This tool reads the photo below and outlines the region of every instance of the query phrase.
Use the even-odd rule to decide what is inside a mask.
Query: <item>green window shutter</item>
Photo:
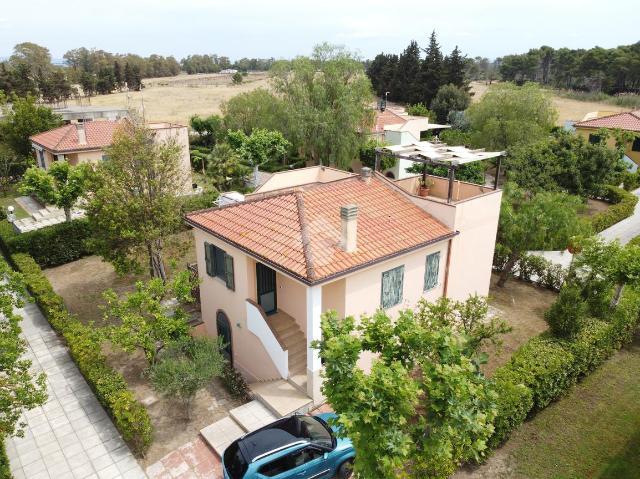
[[[226,269],[226,262],[225,258],[226,254],[225,251],[215,246],[212,247],[213,266],[214,276],[226,281],[225,267]]]
[[[430,290],[436,287],[438,280],[439,268],[440,252],[435,252],[437,253],[429,254],[426,258],[425,272],[424,281],[424,291]]]
[[[234,271],[234,266],[233,257],[225,253],[224,257],[225,265],[225,279],[227,288],[233,291],[235,290]]]
[[[213,257],[212,245],[207,242],[204,243],[205,257],[206,273],[210,276],[214,276]]]
[[[382,273],[381,302],[382,308],[386,309],[396,305],[402,301],[403,293],[404,264],[403,265]]]

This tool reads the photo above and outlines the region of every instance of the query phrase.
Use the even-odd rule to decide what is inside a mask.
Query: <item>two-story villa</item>
[[[321,361],[311,342],[320,338],[321,314],[334,309],[340,317],[371,314],[381,307],[394,316],[402,309],[414,306],[421,297],[431,300],[446,296],[463,300],[473,293],[488,294],[501,195],[501,190],[435,177],[431,196],[424,198],[417,195],[418,177],[395,181],[365,167],[360,175],[318,166],[274,174],[264,185],[241,202],[188,214],[185,221],[194,227],[203,320],[210,336],[222,336],[227,345],[226,352],[235,367],[247,378],[254,393],[263,400],[269,395],[272,409],[284,415],[312,402],[321,402]],[[297,394],[300,400],[288,403],[279,399]],[[365,369],[372,358],[362,357]]]
[[[34,135],[29,138],[36,156],[36,163],[40,168],[47,169],[54,161],[65,160],[72,165],[77,165],[83,163],[94,163],[106,159],[105,151],[111,144],[114,133],[124,120],[105,120],[70,123],[51,130]],[[172,138],[181,148],[180,161],[182,175],[184,179],[183,193],[190,193],[192,189],[192,178],[189,151],[189,140],[187,127],[182,125],[164,122],[156,122],[145,125],[154,133],[154,141],[162,143]]]

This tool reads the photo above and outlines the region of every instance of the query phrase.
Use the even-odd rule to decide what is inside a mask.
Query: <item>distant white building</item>
[[[236,69],[225,69],[220,71],[221,74],[234,74],[238,72],[238,70]]]

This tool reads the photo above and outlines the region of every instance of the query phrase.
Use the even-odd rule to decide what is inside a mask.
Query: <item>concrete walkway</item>
[[[27,358],[33,360],[33,371],[44,371],[47,375],[47,387],[49,398],[45,405],[27,412],[25,418],[28,424],[24,438],[10,438],[6,443],[11,469],[15,479],[112,479],[116,478],[131,479],[146,478],[146,476],[70,357],[65,346],[52,329],[35,304],[29,302],[20,313],[24,318],[21,324],[24,336],[28,344]]]
[[[636,205],[635,210],[633,215],[615,224],[609,228],[599,233],[599,236],[608,241],[618,239],[621,244],[626,244],[632,239],[640,234],[640,201]],[[631,192],[640,198],[640,188]]]

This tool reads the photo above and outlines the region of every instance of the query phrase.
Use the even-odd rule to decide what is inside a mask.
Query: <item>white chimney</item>
[[[349,253],[355,251],[357,248],[357,220],[358,206],[354,204],[349,204],[340,208],[340,212],[342,227],[342,237],[341,246],[344,251]]]
[[[82,122],[78,122],[80,123],[76,123],[77,134],[78,138],[78,144],[81,145],[85,145],[87,144],[84,123]]]
[[[367,167],[363,167],[361,170],[361,180],[368,184],[371,180],[372,172],[371,168]]]

